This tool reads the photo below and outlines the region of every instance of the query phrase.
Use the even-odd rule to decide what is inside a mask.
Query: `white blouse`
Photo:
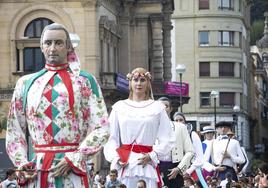
[[[175,137],[170,137],[173,133],[169,118],[166,112],[163,104],[158,101],[150,100],[136,102],[128,99],[119,101],[113,105],[112,111],[109,118],[110,126],[110,138],[104,148],[104,152],[105,158],[111,163],[111,169],[117,169],[119,172],[119,179],[124,180],[124,178],[139,177],[144,178],[151,181],[158,182],[157,174],[155,168],[159,161],[157,155],[167,155],[174,146],[175,141]],[[131,152],[127,166],[122,175],[122,169],[117,162],[119,158],[116,149],[122,144],[131,144],[138,145],[153,146],[153,151],[149,153],[152,160],[152,164],[146,165],[143,169],[142,165],[138,165],[138,159],[142,157],[143,153],[137,153]],[[154,146],[154,144],[158,139],[158,144]],[[120,144],[119,138],[121,138],[121,142]],[[131,185],[127,186],[131,188]]]

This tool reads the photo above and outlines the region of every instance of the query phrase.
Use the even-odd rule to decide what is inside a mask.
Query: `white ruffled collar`
[[[155,101],[151,99],[142,101],[135,101],[128,99],[122,101],[125,103],[125,104],[135,108],[143,108],[148,106],[155,102]]]
[[[126,116],[133,117],[146,117],[155,115],[160,113],[163,111],[165,111],[164,106],[158,101],[151,100],[151,99],[139,102],[128,99],[124,100],[121,100],[114,104],[112,108],[118,113]]]

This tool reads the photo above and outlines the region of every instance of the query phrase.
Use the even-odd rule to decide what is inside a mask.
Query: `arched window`
[[[23,74],[25,74],[38,71],[42,69],[43,68],[45,63],[45,59],[41,51],[40,46],[40,39],[42,31],[46,25],[53,23],[52,21],[46,18],[37,18],[33,20],[27,25],[25,30],[23,39],[20,39],[16,40],[17,45],[17,71],[19,72],[23,72]]]
[[[25,37],[34,38],[40,38],[41,36],[42,31],[46,25],[48,25],[54,22],[52,22],[52,21],[46,18],[38,18],[34,20],[28,24],[25,30],[24,35]]]

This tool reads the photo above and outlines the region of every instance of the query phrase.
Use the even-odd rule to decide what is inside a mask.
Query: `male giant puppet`
[[[88,184],[85,161],[94,154],[100,150],[109,136],[106,107],[102,95],[100,88],[93,76],[86,72],[80,71],[80,69],[72,69],[67,57],[73,53],[73,49],[68,32],[62,25],[54,23],[45,27],[42,34],[40,43],[42,51],[46,60],[45,68],[36,73],[24,76],[19,79],[15,88],[8,117],[6,140],[6,146],[7,152],[14,164],[18,168],[20,179],[20,183],[27,187],[42,187],[40,188],[54,187],[58,188],[65,187],[89,187]],[[26,136],[28,134],[33,142],[34,155],[31,160],[27,154],[28,143]]]

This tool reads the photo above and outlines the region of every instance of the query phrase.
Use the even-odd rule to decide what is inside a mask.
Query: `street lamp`
[[[182,112],[182,75],[186,70],[186,68],[184,64],[178,64],[176,68],[176,73],[179,74],[180,80],[180,112]]]
[[[233,115],[233,124],[235,132],[235,133],[237,136],[238,138],[238,118],[237,113],[240,112],[240,106],[239,105],[235,105],[233,108],[234,115],[233,113],[232,117]]]
[[[210,97],[214,99],[214,127],[216,124],[216,100],[219,96],[219,92],[215,90],[212,90],[210,94]]]

